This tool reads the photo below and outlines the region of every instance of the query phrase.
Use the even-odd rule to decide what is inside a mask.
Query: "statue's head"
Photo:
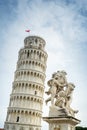
[[[63,69],[61,72],[65,77],[67,74]]]
[[[68,85],[67,85],[70,90],[73,91],[75,87],[76,86],[72,83],[68,83]]]
[[[53,79],[49,80],[47,83],[49,87],[50,85],[50,88],[53,84]]]
[[[52,78],[58,79],[58,77],[64,77],[68,74],[63,70],[62,71],[58,71],[52,74]]]

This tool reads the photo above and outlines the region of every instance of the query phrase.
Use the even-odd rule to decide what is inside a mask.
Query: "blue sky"
[[[87,93],[87,68],[86,70],[87,64],[87,0],[32,0],[1,0],[0,3],[0,58],[0,83],[1,87],[0,96],[0,127],[3,127],[6,116],[6,113],[9,102],[10,95],[12,88],[12,83],[14,79],[14,73],[16,69],[16,65],[18,57],[18,52],[20,48],[24,45],[23,41],[26,36],[31,35],[38,35],[45,39],[46,43],[46,50],[48,54],[47,66],[46,77],[46,81],[51,78],[52,73],[58,70],[65,70],[67,73],[67,79],[69,82],[73,82],[76,86],[73,97],[73,100],[72,105],[74,108],[79,110],[79,113],[75,116],[82,121],[80,125],[85,126],[87,127],[87,111],[86,113],[87,108],[87,104],[86,100],[87,96],[86,91]],[[46,116],[48,113],[48,107],[50,107],[44,104],[43,111],[43,116]],[[42,125],[43,130],[48,128],[47,124],[43,122]],[[31,31],[29,34],[25,32],[26,29],[30,29]],[[46,82],[45,84],[45,89],[48,89]]]

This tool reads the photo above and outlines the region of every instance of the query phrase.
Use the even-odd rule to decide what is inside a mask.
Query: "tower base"
[[[43,117],[43,120],[49,123],[49,130],[75,130],[75,126],[80,123],[80,120],[77,119],[71,116],[66,116],[64,117]]]

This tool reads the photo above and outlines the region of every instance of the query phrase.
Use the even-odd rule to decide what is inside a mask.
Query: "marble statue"
[[[46,101],[46,105],[48,101],[51,101],[51,105],[54,105],[54,98],[56,98],[58,92],[62,90],[66,85],[67,83],[65,75],[68,74],[64,71],[57,71],[57,72],[53,74],[51,79],[47,82],[48,86],[50,87],[48,91],[44,93],[46,93],[48,96],[50,94],[51,95]]]
[[[66,115],[75,116],[75,113],[79,112],[77,110],[73,110],[70,105],[71,105],[72,100],[72,96],[75,86],[73,83],[68,83],[66,77],[67,73],[64,71],[58,71],[54,73],[53,72],[52,77],[47,83],[49,87],[49,90],[45,92],[48,96],[49,95],[51,96],[47,98],[45,102],[46,102],[46,105],[50,100],[51,102],[51,107],[53,107],[57,108],[61,110],[63,110],[68,114]]]
[[[44,93],[47,93],[48,96],[50,94],[51,95],[46,101],[46,105],[48,101],[51,101],[51,104],[54,105],[54,99],[57,93],[57,80],[53,79],[49,80],[48,83],[49,87],[50,87],[48,91]]]

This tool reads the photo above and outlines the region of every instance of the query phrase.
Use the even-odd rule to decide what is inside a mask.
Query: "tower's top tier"
[[[45,50],[44,49],[46,43],[45,40],[40,37],[36,36],[29,36],[25,38],[24,41],[24,46],[27,47],[32,47],[41,49]]]

